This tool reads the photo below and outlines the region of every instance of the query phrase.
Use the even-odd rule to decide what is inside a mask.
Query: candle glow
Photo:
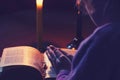
[[[37,34],[37,38],[38,42],[37,40],[38,44],[38,49],[41,49],[42,45],[41,47],[42,42],[43,30],[43,23],[42,18],[43,20],[42,14],[43,4],[43,0],[36,0],[36,28]]]
[[[36,0],[37,8],[42,8],[43,2],[43,0]]]

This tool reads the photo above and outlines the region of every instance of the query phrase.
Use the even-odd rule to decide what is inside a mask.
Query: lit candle
[[[81,0],[76,0],[76,4],[78,12],[79,15],[80,13],[80,6]]]
[[[41,49],[42,38],[43,30],[42,15],[43,4],[43,0],[36,0],[36,5],[37,9],[36,16],[36,25],[37,29],[36,27],[37,34],[38,48],[39,49]]]

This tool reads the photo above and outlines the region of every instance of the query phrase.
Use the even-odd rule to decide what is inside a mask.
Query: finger
[[[63,51],[59,48],[56,48],[54,51],[55,54],[58,59],[60,56],[63,56],[67,58],[68,60],[69,62],[69,60],[72,61],[73,56],[71,55],[67,55],[69,54]]]
[[[60,49],[52,45],[51,44],[48,48],[48,50],[49,50],[53,53],[50,53],[57,58],[62,54],[59,50]],[[53,51],[51,51],[51,50],[52,50]]]
[[[69,53],[66,52],[60,49],[59,51],[63,54],[67,56],[69,56]]]
[[[55,46],[51,45],[47,46],[53,50],[56,48]]]
[[[60,52],[66,56],[71,60],[73,59],[73,55],[71,55],[68,53],[60,49],[59,50]]]
[[[51,48],[52,47],[48,47],[48,51],[46,52],[48,52],[48,56],[50,56],[53,63],[54,61],[55,65],[56,63],[60,63],[60,61],[58,57],[57,57],[55,53]]]
[[[52,45],[51,44],[48,48],[52,50],[54,54],[54,55],[59,57],[60,54],[61,56],[61,52],[59,52],[59,48],[56,47]]]
[[[68,61],[66,62],[71,63],[71,61],[67,56],[63,55],[62,54],[59,58],[60,61]]]
[[[60,64],[61,62],[59,58],[56,59],[56,64]]]
[[[60,63],[59,56],[55,55],[59,53],[57,52],[58,53],[55,52],[58,48],[55,47],[51,45],[51,46],[48,47],[48,52],[52,59],[55,63],[55,64],[59,64]]]
[[[71,61],[64,56],[63,56],[60,58],[61,62],[62,65],[61,66],[60,64],[61,68],[70,70],[71,68]]]
[[[55,47],[54,52],[57,58],[61,55],[62,55],[62,52],[58,49],[60,48],[56,48]]]
[[[50,61],[53,61],[52,58],[48,52],[47,50],[46,52],[45,52],[47,56]]]
[[[55,48],[54,51],[58,57],[59,56],[62,54],[66,56],[69,56],[69,53],[67,53],[59,48]]]
[[[46,50],[46,55],[47,55],[49,60],[50,60],[51,63],[54,68],[56,67],[56,59],[50,56],[49,52],[47,51]]]
[[[64,51],[63,52],[60,48],[56,48],[56,50],[54,52],[57,58],[63,55],[64,56],[65,56],[71,60],[71,62],[73,57],[74,56],[70,55]]]
[[[51,47],[49,47],[48,45],[47,50],[49,54],[52,58],[56,58],[56,56],[54,52]]]

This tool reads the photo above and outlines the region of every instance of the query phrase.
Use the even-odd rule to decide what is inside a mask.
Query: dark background
[[[26,45],[35,46],[36,42],[37,42],[36,31],[36,4],[35,0],[1,0],[0,3],[0,52],[2,55],[2,50],[7,47],[20,46]],[[76,33],[76,22],[77,18],[76,13],[75,0],[44,0],[43,13],[43,43],[45,43],[41,45],[45,46],[48,42],[49,43],[53,44],[59,47],[66,47],[67,44],[75,37]],[[83,21],[82,35],[84,38],[91,34],[95,27],[92,27],[91,25],[91,21],[90,21],[88,16],[83,16]]]
[[[35,1],[37,0],[19,0],[21,1],[15,0],[1,0],[0,3],[0,10],[1,10],[0,14],[11,13],[15,12],[16,11],[26,10],[30,9],[34,9],[35,11],[36,6],[36,2]],[[75,4],[75,0],[44,0],[44,6],[45,10],[50,10],[54,11],[52,10],[59,11],[67,11],[65,10],[69,11],[74,10]]]

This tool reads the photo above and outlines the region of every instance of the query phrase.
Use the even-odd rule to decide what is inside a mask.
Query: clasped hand
[[[66,54],[66,52],[61,50],[60,48],[56,48],[55,46],[51,45],[47,47],[46,53],[54,68],[56,73],[58,73],[62,70],[70,70],[71,69],[71,65],[72,57],[70,54],[69,56],[67,52]]]

